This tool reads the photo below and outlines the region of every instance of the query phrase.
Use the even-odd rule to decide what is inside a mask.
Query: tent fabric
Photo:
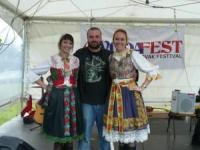
[[[23,35],[23,20],[19,17],[15,17],[17,16],[2,6],[0,4],[0,18],[4,20],[7,24],[13,27],[13,28],[19,35],[20,36],[22,37]],[[2,30],[1,28],[0,31]],[[13,19],[14,18],[16,19]],[[12,21],[13,20],[15,21]]]
[[[12,28],[8,26],[8,24],[1,19],[0,20],[0,29],[1,33],[0,38],[1,38],[0,47],[0,69],[1,67],[0,74],[0,106],[5,104],[11,101],[13,101],[17,99],[21,96],[22,90],[22,86],[23,62],[23,61],[22,40]]]
[[[199,28],[200,25],[181,25],[185,27],[185,68],[183,69],[169,70],[171,69],[160,70],[162,78],[159,80],[152,82],[150,86],[144,91],[144,97],[145,103],[156,104],[156,103],[165,104],[169,104],[171,100],[171,95],[173,90],[178,89],[182,92],[189,93],[196,93],[200,85],[200,80],[198,80],[200,73],[199,71],[200,61],[198,61],[198,57],[200,57],[200,52],[198,48],[200,44],[198,40],[198,35],[200,31]],[[75,44],[74,51],[83,46],[80,40],[82,38],[80,34],[81,24],[75,23],[62,22],[58,23],[58,22],[54,23],[46,22],[32,22],[28,28],[29,38],[28,42],[29,44],[29,50],[30,64],[28,64],[29,67],[35,65],[51,55],[58,51],[57,45],[58,39],[59,41],[60,36],[66,32],[72,34],[75,39]],[[112,26],[124,28],[131,27],[133,28],[139,24],[128,24],[124,25],[120,24],[113,24]],[[99,27],[103,30],[111,24],[103,24],[97,23],[99,24],[94,24]],[[139,83],[140,85],[144,78],[144,73],[140,73],[141,77]],[[33,89],[29,91],[34,93]],[[150,25],[142,25],[146,27]],[[90,26],[90,24],[87,25]]]
[[[40,62],[54,53],[58,52],[57,43],[61,35],[65,33],[70,33],[74,36],[75,42],[74,51],[83,46],[81,43],[81,24],[87,24],[88,26],[97,26],[103,29],[110,25],[122,28],[138,26],[149,26],[153,25],[158,26],[178,26],[180,25],[185,27],[185,69],[167,70],[161,70],[162,79],[154,82],[144,91],[144,99],[146,103],[154,103],[169,104],[171,100],[171,94],[174,89],[179,89],[183,92],[190,93],[197,93],[200,86],[200,82],[199,78],[200,74],[199,68],[200,64],[199,58],[200,54],[199,48],[200,44],[198,39],[200,31],[200,2],[192,0],[181,0],[177,1],[167,0],[160,0],[154,1],[149,0],[150,4],[146,5],[146,0],[117,0],[103,0],[99,1],[85,0],[22,0],[5,0],[0,2],[0,17],[8,23],[12,25],[16,32],[22,37],[24,37],[24,58],[22,58],[25,66],[24,70],[25,74],[30,67]],[[41,90],[29,88],[23,92],[28,93],[39,96]],[[144,76],[141,72],[141,78],[140,85]],[[25,36],[21,34],[25,32]],[[27,88],[29,86],[25,83]]]
[[[172,0],[149,0],[149,4],[146,4],[146,0],[116,0],[100,0],[96,0],[95,2],[91,0],[32,0],[5,0],[2,3],[10,8],[16,8],[18,5],[19,12],[25,12],[23,16],[43,16],[48,17],[52,16],[61,17],[59,16],[66,17],[107,17],[126,17],[149,18],[174,18],[174,9],[176,9],[176,18],[199,18],[200,8],[199,2],[194,0],[180,0],[176,1]]]

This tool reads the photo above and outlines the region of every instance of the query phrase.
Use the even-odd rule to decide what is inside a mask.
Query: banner
[[[129,40],[127,47],[128,47],[137,51],[138,51],[151,62],[154,64],[158,64],[160,67],[160,69],[173,69],[184,68],[184,51],[185,53],[184,44],[184,28],[178,28],[176,31],[174,27],[160,27],[158,26],[154,27],[140,26],[134,27],[136,26],[132,27],[122,27],[127,31],[128,35],[128,42]],[[104,48],[109,49],[107,50],[115,51],[115,49],[112,43],[112,36],[114,32],[118,28],[111,26],[104,26],[100,27],[101,31],[102,31],[103,39],[103,44]],[[86,33],[89,27],[86,25],[81,25],[81,45],[84,45],[86,43],[87,39]]]

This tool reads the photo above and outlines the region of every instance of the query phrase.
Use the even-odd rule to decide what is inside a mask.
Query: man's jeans
[[[98,131],[99,139],[99,145],[101,150],[109,150],[110,148],[109,142],[105,141],[104,137],[102,137],[103,127],[103,117],[105,109],[105,105],[98,105],[82,104],[83,117],[84,127],[84,137],[79,143],[78,149],[81,150],[91,150],[91,141],[92,129],[95,122],[96,122],[97,127]],[[95,146],[95,150],[100,148],[96,147]]]

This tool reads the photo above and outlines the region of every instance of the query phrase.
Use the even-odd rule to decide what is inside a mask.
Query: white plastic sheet
[[[169,104],[171,100],[171,94],[174,89],[179,89],[183,92],[190,93],[197,93],[198,89],[200,86],[200,82],[199,78],[200,74],[200,60],[199,62],[200,53],[199,49],[200,45],[198,37],[200,31],[199,29],[200,25],[182,25],[185,26],[185,32],[184,36],[185,42],[185,69],[175,69],[171,70],[171,69],[160,70],[162,78],[159,80],[152,82],[150,86],[144,91],[144,97],[145,103],[153,103]],[[71,33],[74,37],[75,41],[75,45],[74,50],[76,50],[84,45],[80,41],[84,37],[80,35],[80,24],[76,23],[58,22],[54,23],[46,22],[33,22],[28,29],[29,45],[29,50],[28,48],[30,59],[30,64],[27,65],[31,66],[40,62],[44,59],[57,52],[58,52],[57,43],[61,35],[65,33]],[[136,26],[137,24],[133,25],[113,24],[113,26],[123,28]],[[102,30],[108,26],[108,24],[99,23],[95,26],[99,26]],[[144,74],[140,73],[141,80],[140,78],[139,84],[143,83]],[[39,91],[36,88],[35,91]],[[88,27],[90,26],[88,23]]]
[[[0,106],[5,104],[11,101],[13,101],[17,99],[21,96],[22,83],[23,63],[22,65],[23,60],[22,55],[22,40],[12,28],[2,20],[0,18],[0,36],[1,40],[0,47],[0,93]]]

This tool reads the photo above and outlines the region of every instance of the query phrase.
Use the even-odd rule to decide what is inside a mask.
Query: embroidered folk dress
[[[70,142],[76,139],[80,139],[82,136],[82,120],[80,106],[78,99],[78,94],[76,90],[76,78],[79,65],[79,59],[74,56],[69,56],[69,62],[65,66],[59,54],[57,54],[50,57],[50,59],[33,68],[29,73],[29,78],[31,82],[37,81],[40,77],[39,75],[47,73],[50,69],[50,82],[52,85],[52,87],[48,89],[46,94],[47,106],[45,109],[43,125],[43,130],[47,137],[53,140],[53,141],[61,143]]]
[[[143,142],[148,139],[148,135],[150,132],[147,115],[142,96],[140,92],[132,90],[137,84],[136,82],[137,74],[136,69],[143,72],[147,73],[147,78],[157,79],[159,75],[157,71],[158,67],[151,64],[140,54],[136,51],[131,50],[127,50],[125,54],[121,56],[115,52],[111,55],[109,60],[110,66],[110,72],[112,79],[112,83],[108,105],[106,113],[104,117],[104,125],[103,134],[107,141],[113,142],[130,143],[139,142]]]

